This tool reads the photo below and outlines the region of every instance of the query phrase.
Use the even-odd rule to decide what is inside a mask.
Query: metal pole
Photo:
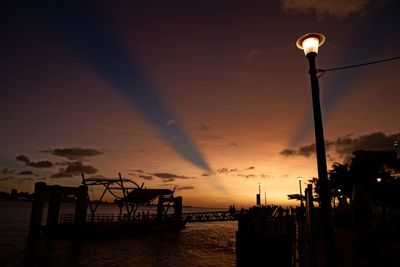
[[[319,92],[319,85],[315,60],[318,53],[311,52],[306,55],[309,62],[309,72],[311,84],[314,119],[315,136],[316,144],[316,150],[318,170],[318,175],[320,190],[319,194],[320,196],[322,224],[323,230],[323,236],[325,260],[325,266],[336,266],[336,259],[334,239],[331,217],[330,195],[328,182],[326,158],[325,146],[323,130],[323,125],[320,105]]]

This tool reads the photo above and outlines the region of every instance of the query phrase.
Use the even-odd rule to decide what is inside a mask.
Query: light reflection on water
[[[8,202],[2,201],[0,205],[0,266],[126,266],[236,266],[235,245],[235,232],[237,228],[237,222],[189,223],[184,230],[179,233],[168,233],[137,238],[111,241],[76,243],[61,240],[53,241],[43,241],[33,248],[27,248],[26,241],[30,212],[31,202]],[[193,212],[195,208],[185,211]]]

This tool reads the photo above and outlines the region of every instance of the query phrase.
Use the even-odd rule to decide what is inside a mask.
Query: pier
[[[182,215],[183,219],[187,222],[207,222],[226,221],[233,221],[238,219],[237,213],[236,212],[222,211],[216,211],[214,212],[204,212],[184,213]]]
[[[211,212],[200,212],[182,213],[182,221],[185,221],[187,223],[210,222],[233,221],[238,219],[237,213],[233,213],[228,211],[215,211]],[[119,223],[127,221],[126,217],[113,214],[100,214],[93,216],[88,215],[86,221],[95,224],[115,223]],[[158,220],[157,219],[157,214],[142,214],[136,217],[130,221],[133,223],[144,223]],[[72,214],[60,214],[59,224],[73,224],[75,220],[75,214],[71,213]],[[172,220],[175,216],[172,214],[165,215],[165,220]]]
[[[120,174],[120,178],[102,178],[104,177],[86,179],[82,176],[83,181],[80,187],[69,187],[57,185],[48,185],[42,181],[35,184],[34,198],[32,204],[31,216],[28,239],[30,240],[62,238],[71,239],[83,239],[116,238],[139,235],[164,231],[176,231],[185,227],[186,222],[182,215],[182,197],[174,195],[174,190],[164,189],[148,189],[141,186],[128,179],[123,179]],[[106,192],[115,197],[116,213],[102,214],[97,211]],[[61,200],[66,197],[73,199],[75,204],[74,213],[66,214],[60,213]],[[89,188],[95,186],[104,187],[100,199],[90,200],[88,192]],[[151,204],[155,204],[156,214],[151,214],[139,209]],[[48,218],[43,226],[43,219],[44,215]],[[45,202],[49,204],[45,215]]]

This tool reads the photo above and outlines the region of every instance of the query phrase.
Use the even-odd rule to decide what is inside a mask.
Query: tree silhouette
[[[372,151],[358,150],[353,152],[353,158],[349,164],[342,164],[335,162],[329,172],[329,178],[332,195],[335,196],[342,194],[347,197],[351,198],[353,186],[357,184],[361,184],[369,194],[374,202],[381,202],[383,201],[391,204],[395,204],[396,198],[394,195],[400,193],[399,188],[400,190],[400,160],[397,155],[396,151]]]

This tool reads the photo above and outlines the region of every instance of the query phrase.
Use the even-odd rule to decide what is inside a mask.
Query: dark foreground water
[[[184,230],[177,234],[167,233],[160,235],[155,235],[133,239],[96,242],[75,243],[61,240],[53,241],[42,241],[34,247],[30,248],[25,245],[29,222],[31,202],[18,202],[0,201],[0,266],[113,266],[236,266],[235,245],[235,232],[237,228],[237,222],[189,223]],[[191,212],[196,211],[195,207],[185,212]]]

